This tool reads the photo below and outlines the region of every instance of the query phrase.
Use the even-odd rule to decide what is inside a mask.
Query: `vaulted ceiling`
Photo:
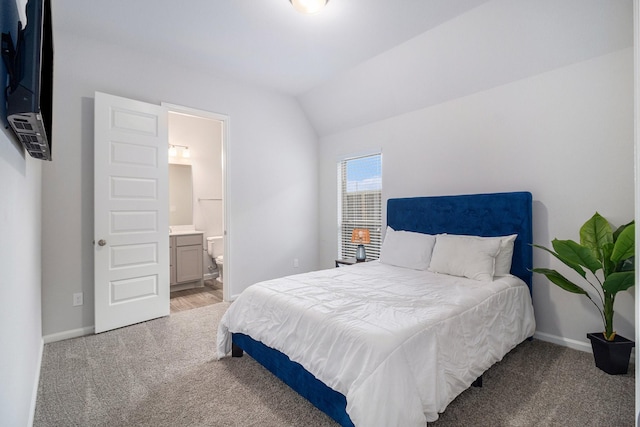
[[[326,8],[314,16],[297,13],[287,0],[65,0],[53,2],[54,31],[62,31],[75,37],[90,38],[114,44],[223,77],[296,96],[319,136],[436,104],[632,46],[633,42],[633,0],[330,0]]]
[[[304,15],[294,10],[288,0],[192,0],[186,1],[164,0],[65,0],[53,2],[54,24],[56,30],[122,45],[193,67],[198,67],[295,95],[305,92],[334,75],[350,68],[489,0],[333,0],[317,15]]]

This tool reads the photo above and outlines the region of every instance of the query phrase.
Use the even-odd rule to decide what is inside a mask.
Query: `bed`
[[[262,282],[246,289],[224,315],[219,326],[217,341],[218,357],[247,353],[342,426],[425,426],[427,422],[435,421],[453,399],[479,379],[484,372],[522,341],[533,335],[536,326],[531,303],[532,231],[532,197],[528,192],[389,199],[387,205],[387,229],[380,260]],[[497,261],[507,251],[509,255],[509,265]],[[488,256],[494,261],[490,268],[487,263]],[[460,259],[468,260],[467,265],[460,265]],[[507,270],[498,275],[498,268]]]

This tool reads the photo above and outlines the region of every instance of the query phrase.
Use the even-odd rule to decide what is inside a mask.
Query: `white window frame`
[[[338,226],[338,257],[343,259],[355,257],[357,244],[351,243],[351,231],[355,228],[369,228],[371,242],[365,246],[367,259],[378,259],[382,240],[382,150],[342,158],[337,161],[338,186],[337,190],[338,208],[337,216]],[[379,180],[373,189],[351,190],[346,190],[346,168],[349,161],[371,158],[372,162],[378,161],[379,169]],[[349,195],[353,199],[358,199],[360,203],[364,203],[358,212],[354,209],[349,212],[343,212],[343,208],[347,208]],[[355,208],[352,199],[350,208]]]

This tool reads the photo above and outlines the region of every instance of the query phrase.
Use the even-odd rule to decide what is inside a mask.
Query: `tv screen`
[[[53,41],[52,34],[50,0],[29,0],[26,7],[26,25],[19,23],[18,35],[15,45],[9,33],[2,33],[2,56],[9,74],[9,83],[6,89],[6,108],[7,120],[18,139],[32,157],[44,160],[52,160],[51,140],[52,132],[53,59]]]

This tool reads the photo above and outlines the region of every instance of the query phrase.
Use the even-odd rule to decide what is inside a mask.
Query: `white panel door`
[[[95,278],[95,333],[102,332],[155,318],[169,315],[169,255],[167,114],[163,107],[97,92],[95,96],[94,184]]]

